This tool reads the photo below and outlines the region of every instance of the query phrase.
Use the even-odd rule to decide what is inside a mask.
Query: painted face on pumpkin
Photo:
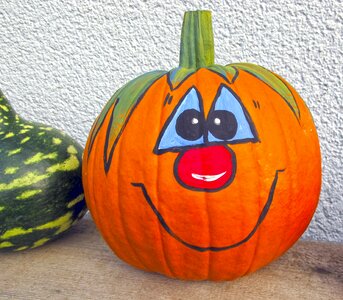
[[[204,110],[201,96],[195,87],[191,87],[180,101],[168,119],[163,128],[157,141],[154,153],[158,155],[170,151],[179,153],[174,165],[174,175],[176,179],[183,187],[197,191],[205,191],[212,192],[217,191],[228,186],[234,179],[236,168],[236,157],[234,152],[227,144],[234,144],[258,141],[256,131],[251,119],[247,111],[242,104],[238,96],[227,85],[221,85],[218,90],[209,112],[206,117]]]
[[[237,93],[225,83],[221,83],[217,87],[214,95],[210,101],[207,95],[206,109],[202,94],[195,85],[191,85],[182,95],[162,126],[152,152],[163,161],[165,156],[171,153],[174,155],[172,169],[173,175],[181,190],[188,191],[192,196],[189,201],[194,201],[199,194],[206,193],[216,194],[222,192],[216,197],[226,197],[229,202],[232,190],[230,186],[235,180],[237,170],[243,161],[238,160],[236,153],[233,147],[245,144],[254,144],[260,142],[256,128],[250,115]],[[151,192],[144,182],[132,181],[132,186],[140,188],[143,195],[161,225],[169,235],[187,247],[200,252],[209,251],[222,251],[237,247],[250,239],[254,234],[266,216],[271,205],[278,179],[278,174],[284,170],[283,169],[274,169],[271,182],[268,188],[268,194],[263,200],[263,207],[254,224],[247,232],[234,242],[217,246],[216,242],[212,245],[204,246],[189,241],[177,233],[168,222],[168,217],[160,211],[156,204],[160,202],[164,195],[159,195],[159,200],[151,196]],[[176,212],[181,209],[177,205],[173,208]],[[224,218],[230,219],[230,214]],[[159,181],[163,181],[163,175]]]

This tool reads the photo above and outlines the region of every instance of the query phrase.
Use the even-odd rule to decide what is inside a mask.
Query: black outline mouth
[[[226,246],[218,247],[208,246],[210,247],[202,247],[191,244],[186,242],[176,235],[170,228],[167,224],[163,217],[159,212],[153,203],[148,193],[144,184],[142,183],[130,183],[135,187],[137,187],[141,189],[144,196],[147,202],[157,217],[160,223],[163,227],[171,236],[184,245],[189,248],[200,252],[211,251],[216,252],[231,249],[237,247],[246,242],[254,235],[258,228],[265,218],[268,212],[272,202],[274,194],[278,179],[278,173],[285,171],[285,168],[280,170],[276,170],[275,174],[269,193],[268,198],[258,219],[254,227],[250,233],[246,237],[240,241],[234,244]]]

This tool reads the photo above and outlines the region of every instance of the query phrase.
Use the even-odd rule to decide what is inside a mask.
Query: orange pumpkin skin
[[[161,273],[174,278],[194,280],[231,280],[255,271],[276,259],[295,243],[307,227],[318,203],[321,181],[321,167],[319,143],[315,127],[310,112],[295,90],[285,81],[279,77],[293,95],[300,115],[298,119],[281,95],[254,75],[241,69],[232,83],[207,68],[199,68],[173,89],[168,81],[168,74],[161,76],[150,85],[131,112],[119,135],[112,153],[110,167],[106,170],[103,160],[111,154],[103,150],[112,142],[108,140],[108,128],[114,125],[111,116],[116,106],[116,102],[106,108],[107,113],[93,140],[89,139],[86,146],[83,164],[83,180],[87,204],[94,220],[103,237],[118,257],[139,269]],[[235,93],[246,110],[255,130],[256,140],[236,143],[218,143],[231,150],[234,156],[234,174],[227,186],[218,189],[201,191],[181,184],[175,173],[176,162],[183,149],[155,153],[162,129],[189,90],[194,87],[201,98],[204,115],[208,117],[215,98],[223,85]]]

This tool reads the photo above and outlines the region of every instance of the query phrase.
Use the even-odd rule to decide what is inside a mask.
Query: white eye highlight
[[[198,124],[199,122],[200,121],[196,118],[192,118],[191,123],[194,124]]]
[[[221,120],[219,118],[215,118],[214,121],[215,126],[216,125],[220,125],[221,124]]]

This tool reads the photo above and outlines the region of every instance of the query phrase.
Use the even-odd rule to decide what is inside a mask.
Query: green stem
[[[214,64],[214,43],[212,25],[212,17],[210,11],[191,11],[185,13],[183,22],[181,38],[180,57],[180,67],[189,68],[194,68],[196,69]]]

